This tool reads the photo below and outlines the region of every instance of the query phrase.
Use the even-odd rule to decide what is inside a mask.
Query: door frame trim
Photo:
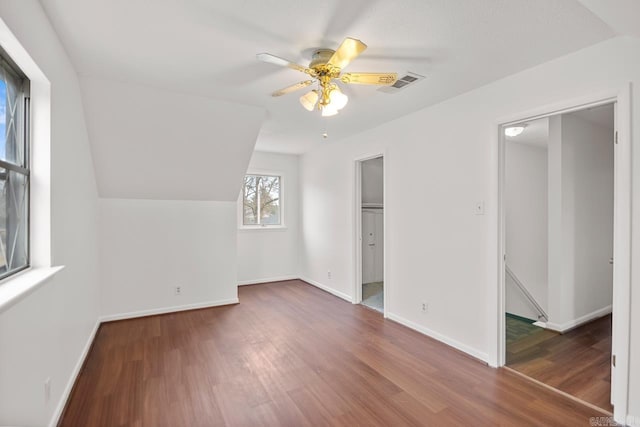
[[[618,422],[625,423],[628,407],[628,385],[630,336],[631,249],[632,168],[631,145],[631,82],[621,88],[614,88],[582,97],[541,106],[532,110],[517,113],[494,122],[494,153],[497,166],[496,170],[494,191],[496,204],[496,249],[494,263],[497,269],[497,282],[492,330],[492,339],[493,343],[490,347],[489,364],[496,367],[504,366],[506,349],[504,316],[505,310],[505,214],[504,197],[505,163],[505,140],[502,132],[503,126],[607,104],[615,103],[615,129],[618,135],[618,142],[616,146],[614,172],[614,240],[613,299],[612,352],[616,356],[616,367],[612,369],[612,401],[614,405],[614,419]]]

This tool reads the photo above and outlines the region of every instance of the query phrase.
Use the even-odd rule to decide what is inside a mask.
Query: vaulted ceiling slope
[[[631,36],[640,37],[640,1],[636,0],[618,0],[614,1],[608,0],[578,0],[584,6],[610,26],[617,34]]]
[[[82,77],[81,86],[100,197],[171,200],[195,200],[236,201],[240,190],[243,176],[247,168],[264,115],[264,109],[135,85]]]
[[[265,108],[269,112],[259,134],[255,149],[301,154],[322,143],[321,133],[327,131],[330,143],[506,76],[614,36],[616,32],[577,0],[329,0],[321,2],[306,0],[109,0],[41,0],[80,75],[135,83]],[[395,94],[382,93],[371,87],[350,85],[343,90],[350,98],[349,104],[338,116],[322,119],[318,112],[309,112],[300,107],[296,94],[278,98],[269,97],[272,91],[306,79],[300,72],[256,61],[255,54],[267,52],[307,65],[314,47],[334,48],[348,35],[362,40],[370,47],[348,67],[346,71],[410,71],[427,76],[423,81]]]

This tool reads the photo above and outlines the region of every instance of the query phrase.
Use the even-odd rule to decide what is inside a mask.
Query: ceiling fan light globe
[[[327,105],[322,108],[322,117],[329,117],[334,116],[338,114],[338,110],[331,104],[330,104],[328,105]]]
[[[316,103],[317,103],[318,99],[318,94],[316,90],[313,90],[300,97],[300,102],[303,107],[307,110],[309,111],[313,111]]]
[[[330,99],[331,101],[330,105],[337,110],[340,110],[345,107],[348,102],[348,96],[343,93],[339,90],[333,90],[330,95]]]

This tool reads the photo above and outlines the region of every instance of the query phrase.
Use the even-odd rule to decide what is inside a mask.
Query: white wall
[[[232,303],[237,299],[236,274],[236,202],[168,201],[113,199],[100,199],[100,213],[99,217],[102,296],[102,314],[110,319],[131,315],[193,306]],[[181,286],[181,295],[175,295],[175,286]]]
[[[534,145],[515,142],[507,142],[505,152],[505,192],[506,242],[507,264],[514,273],[545,311],[547,310],[547,262],[548,255],[547,246],[548,218],[547,198],[547,145]],[[507,274],[506,301],[506,312],[536,320],[538,314]]]
[[[554,180],[560,175],[561,182],[553,181],[553,185],[560,187],[561,197],[550,201],[550,221],[561,223],[552,225],[553,230],[560,229],[560,233],[549,231],[550,256],[558,257],[549,262],[559,262],[557,270],[553,270],[549,277],[549,326],[562,330],[574,325],[583,317],[606,312],[612,303],[613,269],[608,260],[613,256],[613,183],[614,172],[613,129],[597,125],[582,119],[579,112],[550,118],[552,137],[549,144],[561,147],[553,152],[561,156],[560,161],[549,159],[555,165],[561,165],[561,171],[555,174]]]
[[[255,151],[252,156],[248,169],[248,173],[268,172],[281,174],[283,181],[283,199],[285,228],[267,229],[246,229],[238,231],[238,284],[249,284],[277,280],[282,280],[299,277],[299,205],[298,170],[299,156]]]
[[[506,234],[507,264],[549,315],[548,326],[553,329],[565,330],[610,311],[612,300],[612,267],[608,262],[613,250],[613,113],[611,109],[610,128],[599,125],[583,118],[589,112],[577,112],[549,118],[551,135],[547,145],[533,144],[506,143]],[[536,320],[537,313],[520,293],[511,279],[507,275],[507,312]],[[548,264],[553,265],[548,275]]]
[[[36,291],[0,315],[0,425],[47,425],[62,406],[65,388],[69,386],[81,355],[94,329],[99,313],[99,295],[97,269],[97,193],[79,86],[76,74],[37,0],[5,0],[0,3],[0,15],[51,82],[51,209],[52,255],[54,265],[66,265],[65,269]],[[44,380],[51,377],[51,396],[48,402],[44,399]],[[31,185],[42,185],[46,183],[35,182]]]
[[[421,329],[484,359],[496,348],[495,317],[498,312],[496,294],[498,280],[497,233],[497,124],[509,117],[543,106],[608,90],[622,88],[634,81],[633,98],[640,100],[640,39],[616,38],[522,72],[347,139],[333,142],[304,155],[301,161],[302,247],[301,274],[347,297],[352,296],[354,289],[354,263],[353,160],[359,156],[385,149],[387,235],[388,305],[391,317]],[[640,415],[640,359],[631,357],[630,413]],[[631,354],[640,354],[640,292],[632,292]],[[640,149],[634,150],[634,181],[640,180]],[[640,244],[640,218],[634,217],[633,245]],[[474,215],[474,206],[478,200],[485,200],[485,215]],[[634,272],[640,270],[640,251],[632,251]],[[633,127],[640,130],[640,111],[633,111]],[[640,201],[640,186],[634,186],[634,206]],[[640,133],[634,132],[632,145],[640,147]],[[421,301],[429,302],[429,314],[421,313]],[[327,279],[326,270],[333,270],[333,279]],[[634,289],[640,286],[634,274]]]
[[[574,230],[573,239],[575,270],[575,290],[571,318],[575,319],[606,308],[612,304],[613,268],[609,261],[613,256],[613,215],[614,193],[614,144],[613,115],[611,119],[612,128],[595,125],[579,117],[579,113],[563,114],[563,161],[568,157],[565,148],[573,151],[574,160],[573,191]]]

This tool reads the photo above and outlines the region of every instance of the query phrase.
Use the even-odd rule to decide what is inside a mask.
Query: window
[[[28,267],[29,263],[29,158],[28,145],[29,81],[4,52],[0,52],[0,279],[4,278]]]
[[[282,177],[275,175],[246,175],[244,181],[242,196],[242,225],[247,227],[258,226],[264,227],[273,226],[282,226]]]

